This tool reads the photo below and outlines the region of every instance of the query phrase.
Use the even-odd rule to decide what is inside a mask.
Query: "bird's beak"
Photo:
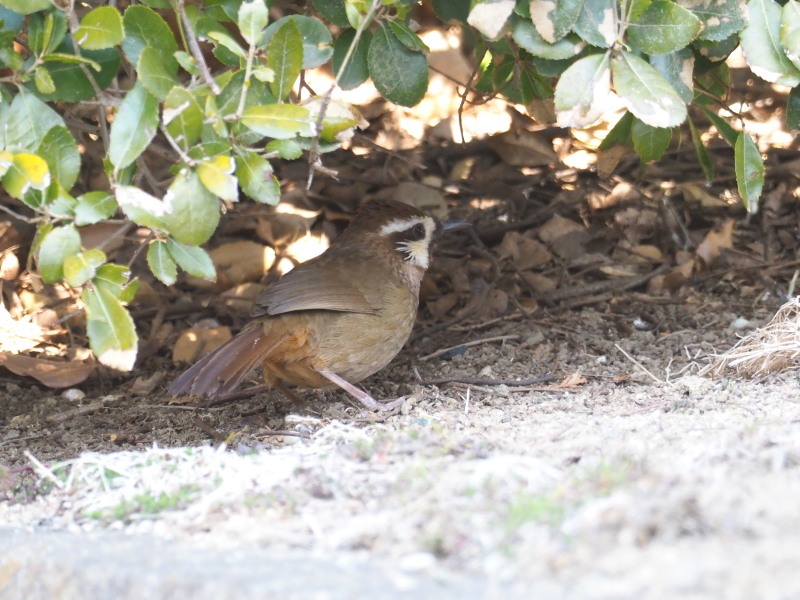
[[[452,220],[442,221],[439,228],[437,230],[437,238],[441,235],[446,232],[461,229],[472,226],[471,223],[466,222],[462,221]]]

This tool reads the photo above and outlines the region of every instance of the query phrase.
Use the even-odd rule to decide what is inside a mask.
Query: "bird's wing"
[[[335,269],[331,269],[323,262],[307,262],[287,273],[261,293],[251,311],[251,316],[274,315],[303,310],[325,310],[373,314],[380,308],[369,301],[365,296],[352,282],[359,279],[358,272],[344,273]]]

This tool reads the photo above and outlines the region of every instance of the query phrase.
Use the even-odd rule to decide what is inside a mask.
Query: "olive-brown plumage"
[[[393,407],[397,402],[382,404],[353,385],[381,369],[396,356],[409,337],[416,317],[420,283],[430,261],[432,244],[443,228],[442,224],[410,205],[393,201],[375,201],[365,204],[346,230],[323,254],[298,266],[271,285],[257,299],[251,312],[253,319],[239,334],[192,366],[170,385],[169,392],[173,395],[221,396],[233,392],[252,369],[261,363],[265,383],[286,392],[285,384],[314,388],[342,387],[371,409]]]

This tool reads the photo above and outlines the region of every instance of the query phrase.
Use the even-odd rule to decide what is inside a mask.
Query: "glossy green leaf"
[[[187,150],[196,143],[200,136],[202,130],[204,117],[202,109],[193,94],[181,86],[175,86],[169,92],[165,100],[162,117],[168,132],[183,149]]]
[[[45,13],[39,13],[31,15],[28,22],[28,41],[31,51],[38,56],[47,55],[60,45],[66,35],[67,29],[66,18],[63,12],[59,11],[52,11]]]
[[[339,80],[340,87],[345,90],[352,89],[362,84],[369,76],[367,60],[368,51],[371,40],[370,31],[364,30]],[[355,29],[347,29],[341,33],[335,42],[332,63],[334,73],[339,73],[356,33]]]
[[[80,20],[80,26],[75,32],[75,39],[81,47],[90,50],[98,50],[112,47],[122,42],[124,34],[122,17],[116,8],[109,6],[101,6],[91,10]]]
[[[582,128],[596,121],[606,108],[611,82],[611,74],[608,54],[595,54],[579,59],[563,73],[556,86],[555,93],[555,107],[557,114],[557,121],[560,126]]]
[[[634,149],[641,158],[643,162],[649,162],[659,159],[664,153],[668,147],[672,136],[672,128],[658,128],[650,126],[638,119],[634,119],[631,129],[631,136]]]
[[[137,225],[163,231],[168,231],[166,221],[172,206],[134,186],[118,185],[114,190],[117,203],[127,217]]]
[[[137,291],[139,282],[135,279],[131,279],[130,269],[124,266],[111,263],[107,263],[99,267],[93,280],[93,284],[98,287],[105,289],[124,303],[129,302],[133,300]]]
[[[159,120],[157,99],[147,91],[140,81],[126,95],[118,111],[110,132],[110,140],[108,156],[116,170],[126,167],[134,161],[145,149],[156,134]]]
[[[428,79],[428,62],[421,53],[409,50],[398,40],[388,26],[381,24],[380,28],[374,32],[368,52],[368,70],[375,86],[384,98],[403,106],[413,106],[420,102],[427,91]]]
[[[271,104],[260,106],[253,106],[246,109],[243,114],[242,121],[247,127],[264,136],[279,139],[294,137],[296,135],[313,136],[315,132],[315,127],[310,117],[308,109],[302,106],[287,104]]]
[[[53,228],[43,239],[38,251],[37,262],[39,273],[45,283],[55,283],[61,281],[64,275],[63,264],[67,257],[72,256],[80,252],[80,236],[76,228],[70,225]]]
[[[677,0],[678,4],[689,10],[700,19],[704,26],[700,33],[699,37],[704,40],[715,41],[720,41],[736,34],[743,29],[746,24],[745,12],[741,0]]]
[[[751,0],[747,3],[748,25],[740,32],[740,40],[747,64],[756,75],[767,81],[793,87],[800,84],[800,70],[794,66],[784,52],[779,40],[781,24],[781,7],[773,0]]]
[[[703,141],[699,132],[690,118],[688,122],[690,130],[692,141],[698,161],[706,178],[709,182],[713,180],[714,174],[714,167],[709,153]]]
[[[265,146],[265,150],[270,153],[277,153],[277,156],[285,160],[294,160],[300,158],[304,149],[297,139],[287,139],[283,140],[272,140]]]
[[[171,256],[167,247],[167,243],[159,240],[154,242],[149,245],[147,253],[147,262],[150,269],[154,276],[163,283],[168,286],[173,285],[177,280],[177,264]]]
[[[55,91],[44,98],[52,101],[75,102],[95,97],[94,87],[83,71],[81,65],[87,65],[96,84],[101,90],[106,89],[118,72],[120,61],[120,53],[114,48],[102,50],[81,50],[81,56],[75,56],[71,40],[68,35],[58,48],[58,52],[52,52],[43,58],[45,62],[42,68],[47,69],[55,86]]]
[[[404,46],[413,51],[426,53],[430,53],[430,48],[422,41],[420,37],[405,24],[399,21],[389,19],[388,24],[395,36]]]
[[[251,198],[259,202],[273,205],[277,204],[280,198],[280,187],[273,173],[272,167],[268,161],[254,152],[246,151],[236,157],[236,175],[244,193]],[[291,143],[290,140],[275,141]]]
[[[0,0],[0,5],[16,13],[26,15],[53,7],[50,0]]]
[[[45,198],[45,203],[49,214],[54,217],[65,218],[72,218],[78,201],[64,189],[57,181],[53,181],[47,189],[43,191]],[[35,192],[31,191],[29,195],[43,192]]]
[[[469,11],[467,18],[467,23],[473,27],[485,38],[490,41],[496,41],[502,37],[506,30],[510,18],[514,10],[515,4],[515,0],[477,0],[470,4]]]
[[[216,270],[210,257],[201,247],[184,244],[170,237],[167,241],[167,247],[170,254],[179,267],[191,275],[211,281],[216,281]]]
[[[340,27],[348,27],[349,23],[345,8],[345,0],[313,0],[314,7],[325,19],[331,23]]]
[[[693,52],[688,48],[684,48],[673,53],[651,56],[649,61],[652,66],[663,76],[684,102],[688,104],[692,101],[694,94],[693,85],[694,87],[693,73],[695,60]]]
[[[530,12],[532,21],[542,38],[550,43],[554,43],[561,39],[572,29],[579,17],[583,4],[583,0],[530,0]]]
[[[786,126],[788,130],[793,131],[800,130],[800,87],[796,87],[791,90],[787,100],[786,115]]]
[[[735,145],[738,138],[738,132],[722,118],[717,114],[701,106],[701,109],[708,119],[709,119],[723,139],[733,148]]]
[[[246,59],[247,53],[237,41],[227,31],[221,30],[214,30],[206,32],[207,37],[219,45],[215,49],[215,55],[224,63],[233,66],[239,66],[240,60]],[[225,53],[218,53],[220,46],[232,54],[227,58]]]
[[[432,0],[431,5],[437,17],[445,22],[451,22],[466,23],[469,15],[471,0]]]
[[[130,371],[133,367],[136,359],[138,339],[133,320],[119,298],[104,287],[95,285],[84,287],[81,297],[87,313],[87,333],[92,351],[102,364],[121,371]]]
[[[163,56],[157,51],[147,46],[140,53],[137,68],[138,80],[156,99],[164,101],[172,88],[178,84],[178,80],[176,76],[177,62],[164,60]]]
[[[683,122],[687,114],[686,107],[678,94],[660,73],[642,59],[629,52],[621,52],[611,63],[613,86],[631,113],[642,121],[654,127],[673,127]]]
[[[270,86],[272,92],[279,101],[287,97],[302,68],[303,58],[303,52],[302,37],[295,21],[288,18],[274,33],[269,41],[267,55],[267,65],[276,75]]]
[[[594,46],[608,48],[616,41],[617,33],[617,0],[593,0],[589,2],[584,2],[578,18],[574,26],[575,32],[584,40]]]
[[[6,147],[11,150],[18,149],[33,150],[39,146],[47,133],[53,126],[64,126],[63,120],[55,111],[26,89],[22,88],[12,102],[7,115],[7,124],[5,134]]]
[[[702,26],[700,20],[688,10],[668,0],[655,0],[649,6],[640,19],[630,24],[627,30],[627,38],[629,45],[634,49],[652,55],[672,53],[685,47],[697,36]]]
[[[243,38],[251,45],[255,45],[267,25],[269,19],[268,10],[264,0],[250,0],[242,3],[239,8],[238,13],[238,27]]]
[[[734,148],[735,170],[739,194],[745,207],[751,213],[758,212],[758,206],[764,183],[764,166],[762,157],[755,143],[747,133],[740,131]]]
[[[571,58],[577,55],[586,45],[577,35],[571,34],[564,37],[555,43],[550,43],[544,40],[530,21],[519,19],[515,24],[512,35],[517,44],[535,56],[551,60],[559,60]]]
[[[71,286],[76,287],[83,285],[89,280],[94,277],[98,267],[106,261],[106,255],[102,250],[96,249],[91,249],[84,252],[80,252],[66,257],[63,263],[63,272],[65,281]]]
[[[179,49],[172,31],[162,17],[153,10],[145,6],[135,5],[127,8],[124,14],[123,19],[125,38],[122,43],[122,47],[129,61],[134,65],[138,64],[139,56],[144,47],[150,47],[168,60]]]
[[[723,61],[739,46],[739,37],[737,33],[730,36],[720,41],[715,41],[699,39],[694,41],[692,45],[702,57],[714,62]]]
[[[55,85],[49,72],[44,67],[38,67],[34,73],[34,80],[37,90],[42,94],[50,94],[56,91]]]
[[[788,59],[793,63],[795,67],[800,69],[800,1],[796,0],[790,0],[782,7],[780,33],[780,43]]]
[[[66,127],[58,125],[51,128],[45,135],[36,151],[47,163],[51,175],[67,190],[71,189],[77,180],[81,165],[81,158],[76,141]]]
[[[309,69],[318,67],[324,64],[331,58],[333,50],[331,34],[327,28],[317,19],[301,15],[290,15],[274,22],[266,30],[264,36],[259,43],[262,47],[270,48],[274,36],[288,21],[296,24],[301,39],[302,51],[302,69]]]
[[[197,173],[189,169],[184,169],[175,178],[165,194],[164,201],[170,209],[163,217],[167,230],[176,240],[189,245],[195,245],[203,243],[209,239],[216,229],[220,218],[219,200],[203,186]]]
[[[78,226],[90,225],[113,216],[117,209],[117,204],[115,199],[112,195],[102,191],[92,191],[78,196],[75,211],[75,224]]]

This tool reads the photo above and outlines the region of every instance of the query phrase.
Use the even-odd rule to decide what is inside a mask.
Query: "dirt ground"
[[[397,415],[375,415],[356,408],[341,393],[311,394],[308,412],[300,414],[278,396],[261,395],[210,408],[171,404],[157,394],[134,396],[117,382],[80,400],[4,378],[0,420],[0,464],[10,467],[17,481],[0,507],[0,524],[48,530],[91,531],[106,529],[186,541],[200,548],[302,550],[330,556],[366,555],[410,578],[424,574],[441,578],[478,575],[500,583],[529,583],[558,597],[591,598],[791,598],[800,594],[797,497],[800,492],[800,383],[796,370],[758,382],[696,376],[710,353],[727,349],[744,331],[765,323],[776,306],[705,294],[670,302],[628,292],[607,305],[575,310],[566,319],[510,320],[482,328],[433,336],[454,343],[496,338],[435,359],[421,360],[418,348],[438,345],[425,337],[412,345],[387,369],[364,383],[379,397],[410,396]],[[550,373],[552,381],[533,385],[420,384],[418,377],[525,379]],[[636,319],[658,323],[658,330],[637,331]],[[26,472],[33,459],[49,466]],[[288,432],[284,435],[265,435],[266,429]]]

